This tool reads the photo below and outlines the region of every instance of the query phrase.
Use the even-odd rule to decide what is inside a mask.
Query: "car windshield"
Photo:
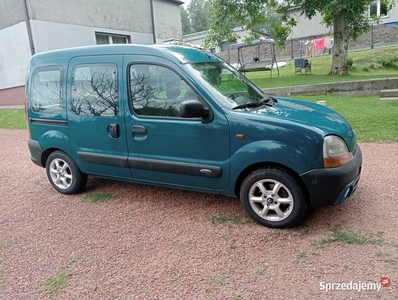
[[[222,62],[213,62],[211,63],[198,63],[190,64],[187,66],[195,76],[197,80],[201,81],[213,98],[222,106],[228,109],[242,109],[253,108],[268,104],[270,104],[269,100],[276,101],[268,96],[238,71],[226,63]]]

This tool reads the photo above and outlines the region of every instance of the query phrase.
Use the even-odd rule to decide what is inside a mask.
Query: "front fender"
[[[258,141],[247,144],[242,147],[231,156],[231,183],[235,184],[239,176],[243,171],[251,166],[260,164],[277,164],[285,166],[299,174],[318,167],[318,169],[323,162],[322,158],[319,154],[323,153],[320,151],[311,151],[311,148],[300,149],[288,144],[272,140],[268,140],[264,141]]]

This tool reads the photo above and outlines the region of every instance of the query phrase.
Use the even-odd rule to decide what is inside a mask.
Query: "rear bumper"
[[[42,164],[41,159],[43,151],[38,141],[30,139],[28,141],[28,145],[31,156],[31,158],[32,162],[41,167],[45,167]]]
[[[309,193],[311,206],[338,205],[349,199],[353,195],[357,188],[360,177],[362,164],[362,155],[360,147],[359,148],[358,144],[354,152],[354,157],[351,162],[343,166],[335,168],[325,168],[312,170],[300,175],[301,178],[305,184]]]

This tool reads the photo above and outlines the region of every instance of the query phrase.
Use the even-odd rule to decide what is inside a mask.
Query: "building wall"
[[[111,0],[70,0],[66,1],[62,0],[46,0],[34,1],[30,0],[29,9],[30,19],[58,23],[90,27],[107,28],[129,32],[152,34],[152,28],[150,4],[150,0]],[[161,40],[171,38],[181,38],[182,32],[179,4],[170,1],[160,0],[153,0],[154,7],[155,29],[157,37]]]
[[[151,33],[151,29],[150,10],[150,2],[139,0],[83,0],[39,0],[41,1],[28,0],[30,17],[31,19],[57,23],[76,25],[91,27],[110,28],[120,30],[147,33]]]
[[[154,9],[155,29],[157,40],[157,42],[161,42],[162,40],[174,38],[177,39],[182,39],[182,29],[180,13],[180,9],[179,5],[174,4],[169,1],[159,0],[154,0]]]
[[[131,42],[139,44],[151,44],[153,40],[151,33],[138,33],[129,31],[109,29],[108,28],[92,27],[57,23],[40,21],[31,21],[31,24],[36,53],[58,49],[82,46],[94,45],[96,44],[95,35],[96,32],[129,36],[131,36]]]
[[[21,0],[15,1],[17,0],[1,0],[0,3],[0,30],[11,26],[19,23],[25,20],[23,5],[23,1]]]
[[[24,105],[26,96],[25,93],[25,86],[18,86],[20,87],[16,87],[4,89],[0,89],[0,106],[9,105]]]
[[[398,8],[398,4],[395,6],[394,6],[392,10],[388,12],[388,16],[381,19],[383,23],[388,25],[388,23],[397,23],[396,25],[398,25]]]
[[[14,25],[1,30],[0,31],[0,49],[1,53],[0,58],[0,89],[23,85],[25,80],[27,67],[31,55],[25,21]]]
[[[293,28],[291,33],[288,38],[289,39],[291,38],[296,39],[305,38],[313,36],[320,36],[327,35],[332,32],[332,28],[330,28],[322,24],[321,25],[322,20],[322,16],[318,13],[310,20],[303,15],[300,15],[302,10],[298,9],[294,9],[291,14],[298,21],[297,25]],[[389,11],[388,16],[381,18],[381,24],[396,23],[395,25],[398,25],[398,9],[398,5],[393,7],[393,10]]]
[[[298,21],[297,25],[293,28],[291,33],[288,37],[288,39],[296,39],[305,38],[313,36],[319,36],[329,34],[330,28],[322,24],[321,25],[322,20],[322,16],[320,14],[316,14],[311,20],[307,18],[303,15],[300,15],[302,10],[293,10],[291,15]]]

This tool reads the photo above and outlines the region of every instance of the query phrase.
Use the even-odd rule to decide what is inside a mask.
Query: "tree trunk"
[[[344,10],[339,12],[335,15],[333,17],[334,41],[332,61],[332,67],[329,75],[344,75],[348,74],[347,65],[347,57],[348,47],[350,32],[345,19],[345,14]]]

